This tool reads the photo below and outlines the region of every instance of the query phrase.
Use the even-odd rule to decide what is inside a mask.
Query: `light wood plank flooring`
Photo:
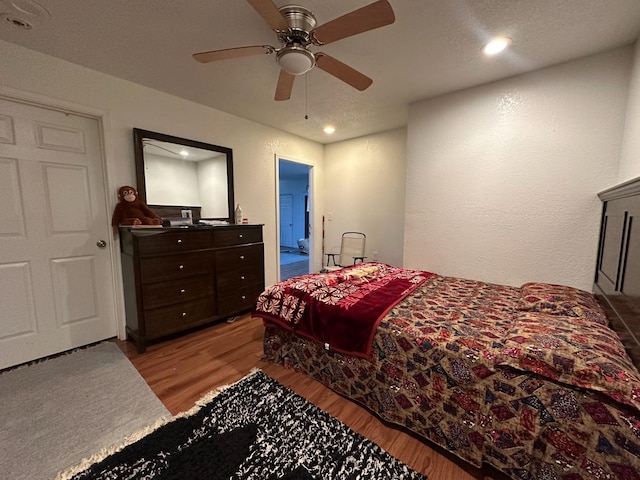
[[[335,393],[331,390],[299,373],[261,361],[263,329],[261,320],[252,318],[247,314],[230,323],[221,323],[181,336],[150,345],[144,354],[138,354],[133,343],[117,341],[118,344],[166,407],[173,414],[189,410],[202,395],[216,387],[237,381],[255,367],[296,392],[374,442],[403,462],[428,476],[429,480],[454,480],[489,479],[502,480],[502,475],[483,476],[481,472],[436,447],[429,445],[400,429],[384,423],[366,409]]]

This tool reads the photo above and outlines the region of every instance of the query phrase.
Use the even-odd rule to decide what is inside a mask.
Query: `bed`
[[[253,314],[265,320],[264,359],[303,372],[343,395],[363,405],[387,421],[402,426],[477,467],[488,464],[514,479],[640,479],[640,376],[629,353],[638,348],[640,314],[636,262],[640,253],[639,231],[632,228],[640,196],[637,180],[603,193],[603,219],[595,287],[596,295],[562,285],[534,282],[514,287],[403,269],[370,261],[330,273],[301,276],[269,287],[258,298]]]

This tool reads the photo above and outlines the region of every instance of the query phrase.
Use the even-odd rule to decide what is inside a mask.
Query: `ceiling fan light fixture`
[[[301,75],[307,72],[313,68],[315,64],[315,58],[312,52],[302,47],[296,46],[287,46],[278,51],[277,56],[277,61],[280,67],[288,73],[292,75]]]

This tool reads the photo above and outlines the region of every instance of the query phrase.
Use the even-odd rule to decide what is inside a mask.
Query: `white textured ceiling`
[[[244,0],[37,0],[0,0],[0,13],[25,19],[34,27],[25,31],[5,21],[0,22],[0,39],[82,65],[322,143],[338,141],[405,125],[409,103],[636,42],[640,31],[640,0],[390,0],[396,16],[396,23],[311,50],[326,52],[374,79],[372,87],[361,93],[317,68],[296,80],[290,101],[275,102],[273,98],[279,70],[272,54],[202,64],[193,60],[191,53],[249,45],[278,45],[275,35],[251,6]],[[297,2],[313,11],[320,25],[374,0],[301,0]],[[500,57],[486,58],[479,51],[488,38],[499,33],[514,39],[510,50]],[[321,130],[328,123],[338,130],[329,137]],[[277,7],[292,3],[286,0],[274,0]]]

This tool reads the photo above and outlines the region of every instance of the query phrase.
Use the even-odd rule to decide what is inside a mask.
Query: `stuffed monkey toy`
[[[143,202],[139,199],[137,190],[130,186],[122,186],[118,191],[118,197],[119,201],[114,210],[112,218],[112,227],[117,230],[118,225],[162,225],[162,218],[157,215]]]

